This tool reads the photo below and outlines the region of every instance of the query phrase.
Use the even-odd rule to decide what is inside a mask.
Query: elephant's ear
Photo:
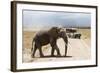
[[[59,36],[62,37],[66,37],[67,35],[66,34],[66,30],[67,29],[63,28],[61,30],[60,28]]]
[[[58,27],[53,27],[55,33],[56,32],[58,35],[59,33],[60,32],[62,28]]]
[[[55,37],[57,37],[60,30],[61,29],[57,27],[53,27],[49,30],[49,34]]]

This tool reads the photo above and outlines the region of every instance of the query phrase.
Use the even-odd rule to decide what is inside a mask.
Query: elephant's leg
[[[55,50],[52,46],[51,55],[52,56],[54,56],[54,52]]]
[[[51,38],[50,40],[50,44],[52,48],[51,51],[51,56],[55,56],[54,55],[55,48],[54,47],[56,43],[55,43],[54,39]]]
[[[67,46],[69,45],[65,45],[65,57],[67,54]]]
[[[33,58],[37,49],[36,45],[34,45],[34,49],[32,51],[31,57]]]
[[[54,51],[56,50],[57,51],[57,55],[60,56],[61,56],[58,46],[56,44],[56,40],[54,40],[52,39],[50,43],[52,48],[51,55],[54,56]]]
[[[38,48],[40,53],[40,57],[43,57],[44,56],[42,51],[42,47],[40,45]]]
[[[54,46],[54,47],[57,52],[57,55],[60,56],[61,56],[60,51],[57,45]]]

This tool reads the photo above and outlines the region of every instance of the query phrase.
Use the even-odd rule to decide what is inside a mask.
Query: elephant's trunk
[[[67,55],[67,51],[68,45],[68,38],[65,32],[62,32],[61,38],[62,37],[65,43],[65,57]]]

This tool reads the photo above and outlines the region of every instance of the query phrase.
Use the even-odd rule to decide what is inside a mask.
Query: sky
[[[38,28],[43,27],[50,27],[55,26],[70,27],[90,27],[91,23],[91,14],[90,13],[86,13],[72,12],[61,12],[47,11],[36,11],[32,10],[34,11],[30,10],[23,10],[23,25],[26,29],[27,28],[37,27],[35,28],[40,27]]]

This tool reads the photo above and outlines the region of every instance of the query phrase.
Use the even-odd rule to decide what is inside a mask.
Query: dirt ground
[[[82,34],[81,39],[74,39],[70,38],[68,39],[69,41],[68,48],[68,52],[67,56],[68,55],[67,57],[63,57],[65,51],[63,50],[65,50],[65,46],[64,46],[65,44],[63,40],[62,39],[58,39],[57,42],[57,44],[60,49],[60,50],[62,57],[50,57],[51,52],[51,48],[50,44],[47,45],[42,47],[42,50],[44,54],[46,57],[42,58],[39,57],[39,52],[37,49],[35,56],[37,58],[31,58],[31,54],[32,40],[34,37],[34,35],[37,33],[34,31],[23,31],[23,48],[22,55],[23,53],[22,57],[23,59],[21,60],[25,63],[32,62],[38,62],[51,61],[55,61],[66,60],[64,61],[73,60],[79,60],[90,59],[91,57],[91,30],[89,29],[78,29],[78,32]],[[55,54],[56,56],[56,52],[55,50]]]

